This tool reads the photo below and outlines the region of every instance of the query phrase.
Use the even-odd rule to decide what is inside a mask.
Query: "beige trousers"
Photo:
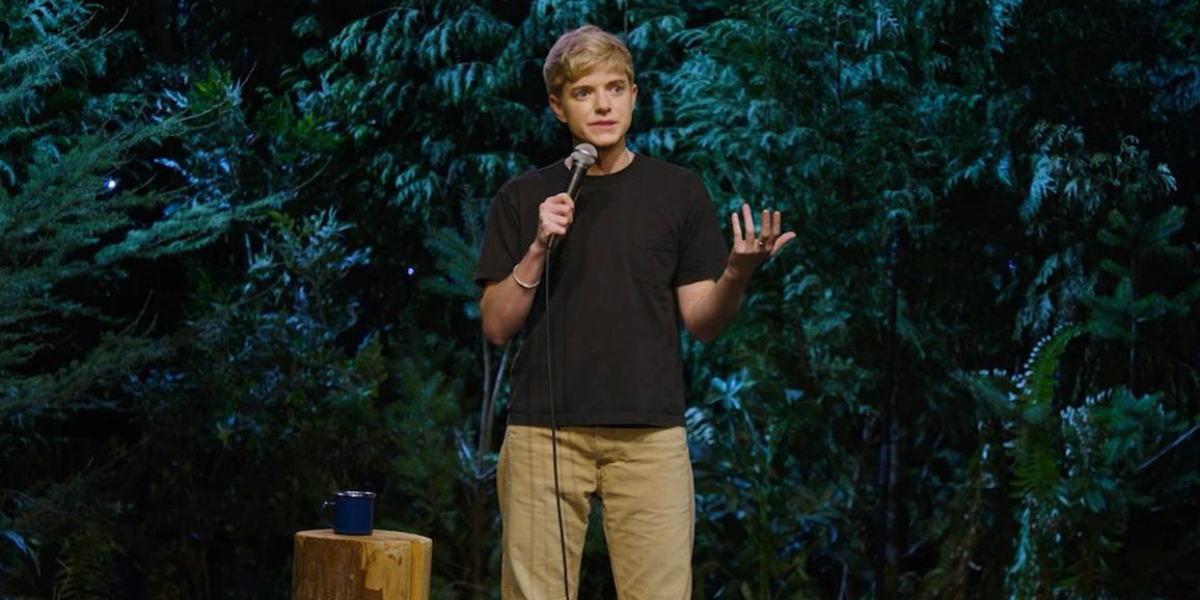
[[[618,600],[690,600],[692,579],[691,564],[695,510],[692,469],[683,427],[641,428],[565,427],[558,431],[559,474],[571,600],[577,599],[581,559],[592,502],[601,502],[604,529]],[[500,512],[503,520],[502,600],[561,600],[564,595],[562,563],[552,461],[550,428],[508,425],[500,454],[497,477]]]

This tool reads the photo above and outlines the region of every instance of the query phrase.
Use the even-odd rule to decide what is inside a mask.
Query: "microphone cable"
[[[557,514],[563,575],[564,600],[570,600],[569,583],[565,541],[565,534],[558,462],[558,452],[557,427],[555,408],[555,399],[553,391],[552,348],[550,300],[551,272],[551,249],[548,248],[544,260],[543,279],[546,283],[544,290],[544,312],[546,339],[546,353],[548,402],[550,409],[550,423],[552,447],[552,464],[556,510]]]
[[[562,507],[562,499],[558,463],[558,428],[555,409],[555,396],[553,392],[552,348],[550,299],[551,275],[551,258],[555,245],[556,238],[552,235],[548,239],[542,279],[546,284],[544,291],[544,312],[546,339],[546,363],[548,400],[550,411],[550,421],[552,448],[552,464],[556,510],[557,514],[563,575],[564,600],[570,600],[568,571],[565,540],[565,531]],[[577,196],[587,170],[598,160],[598,152],[593,145],[585,142],[577,145],[571,156],[571,176],[566,193],[573,199]]]

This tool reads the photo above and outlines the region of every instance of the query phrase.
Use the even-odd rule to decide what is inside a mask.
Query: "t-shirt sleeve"
[[[512,268],[523,256],[520,250],[520,225],[518,211],[517,195],[510,185],[505,185],[497,194],[490,207],[475,276],[476,283],[482,286],[494,281],[499,281],[508,276]]]
[[[693,182],[695,190],[690,196],[690,200],[686,215],[680,246],[680,255],[673,283],[675,287],[702,280],[715,280],[722,274],[727,263],[729,251],[717,222],[716,209],[702,181],[696,176]]]

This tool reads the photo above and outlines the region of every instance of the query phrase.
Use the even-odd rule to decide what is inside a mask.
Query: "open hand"
[[[781,234],[782,226],[781,212],[765,210],[761,213],[761,226],[756,234],[751,208],[748,204],[742,204],[741,215],[745,223],[744,232],[738,212],[731,213],[733,236],[733,247],[729,260],[729,266],[737,276],[748,278],[756,268],[779,251],[797,237],[792,230]]]

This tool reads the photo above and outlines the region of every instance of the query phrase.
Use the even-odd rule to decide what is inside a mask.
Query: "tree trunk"
[[[394,531],[376,530],[368,536],[337,535],[327,529],[298,532],[294,539],[294,565],[292,600],[428,600],[431,570],[432,540],[421,536]]]

